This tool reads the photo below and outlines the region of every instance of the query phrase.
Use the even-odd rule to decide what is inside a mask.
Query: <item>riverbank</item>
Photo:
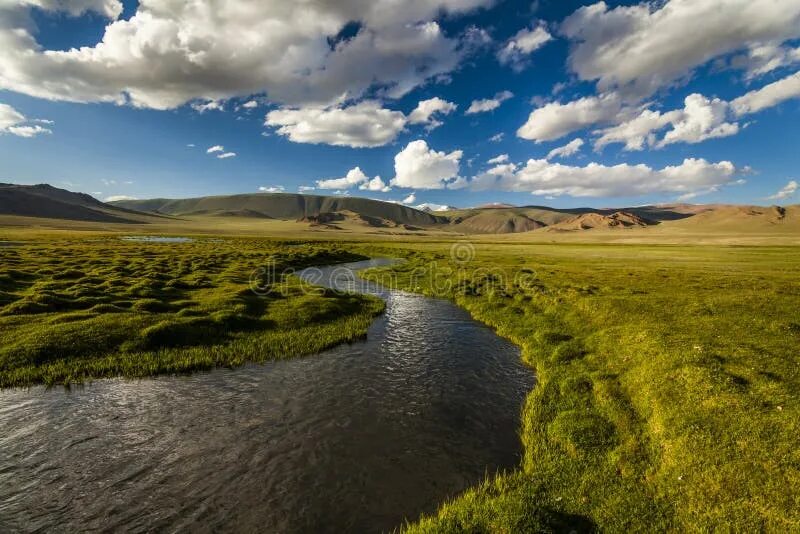
[[[800,530],[800,457],[798,451],[800,413],[796,347],[800,346],[800,251],[792,247],[552,246],[478,245],[453,258],[443,245],[421,244],[404,248],[408,260],[405,265],[364,274],[374,280],[389,280],[404,289],[449,298],[523,348],[523,358],[536,369],[538,385],[527,399],[520,430],[526,453],[519,472],[494,478],[441,507],[440,512],[406,528],[409,532],[597,530],[606,531],[709,531],[714,529],[784,531]],[[384,253],[400,254],[399,247],[387,245]]]
[[[182,373],[317,353],[327,348],[363,337],[374,317],[384,309],[379,298],[324,291],[307,292],[290,272],[306,267],[364,259],[338,246],[276,243],[260,240],[226,239],[147,243],[109,238],[40,240],[0,249],[0,387],[67,384],[111,376],[137,377]]]

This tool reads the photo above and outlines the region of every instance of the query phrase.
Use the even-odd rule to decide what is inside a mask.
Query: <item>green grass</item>
[[[442,505],[437,513],[405,526],[409,532],[650,531],[800,531],[800,372],[800,248],[782,247],[477,243],[474,258],[463,265],[450,260],[450,242],[323,243],[277,242],[261,239],[204,240],[178,245],[128,243],[95,234],[28,234],[25,246],[0,248],[0,382],[2,386],[67,383],[105,376],[142,376],[198,370],[312,353],[362,335],[383,303],[370,298],[326,292],[304,293],[294,277],[260,276],[259,285],[274,289],[267,297],[249,291],[249,273],[271,260],[281,268],[331,263],[382,254],[408,259],[398,267],[370,271],[368,276],[414,291],[451,299],[518,345],[539,379],[521,411],[520,434],[525,453],[519,469],[493,478]]]
[[[500,532],[584,530],[622,531],[800,531],[800,378],[798,371],[800,340],[800,254],[799,248],[558,245],[477,245],[475,259],[463,266],[449,260],[447,245],[419,244],[400,248],[387,245],[381,251],[408,257],[406,264],[367,273],[372,278],[431,295],[450,298],[523,348],[523,357],[535,370],[539,380],[522,411],[521,434],[525,452],[519,471],[491,479],[442,506],[439,512],[405,528],[410,532]]]
[[[364,336],[374,316],[383,310],[383,302],[375,298],[320,290],[310,294],[293,275],[281,276],[285,269],[363,259],[339,247],[328,245],[277,244],[259,240],[206,240],[179,244],[127,243],[114,238],[92,240],[41,241],[0,251],[0,387],[69,383],[110,376],[141,377],[165,373],[180,373],[309,354]],[[275,273],[260,275],[257,281],[263,296],[250,289],[251,275],[260,267],[273,264]]]

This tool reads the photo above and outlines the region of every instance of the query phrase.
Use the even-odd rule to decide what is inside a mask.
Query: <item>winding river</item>
[[[0,531],[145,531],[380,532],[394,529],[496,471],[517,466],[521,449],[517,432],[523,399],[533,386],[533,372],[520,363],[519,350],[449,302],[382,288],[342,271],[341,266],[302,273],[318,283],[380,295],[387,303],[386,313],[373,323],[365,340],[313,356],[189,375],[138,380],[99,380],[79,388],[0,390]],[[351,270],[384,263],[382,259],[346,265]]]

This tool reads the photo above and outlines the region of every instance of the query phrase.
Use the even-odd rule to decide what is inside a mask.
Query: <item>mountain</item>
[[[258,213],[260,217],[289,220],[300,220],[326,213],[349,212],[402,224],[425,226],[446,223],[447,219],[410,207],[398,204],[357,197],[341,197],[283,193],[256,193],[224,196],[215,196],[181,199],[124,200],[113,202],[113,206],[152,213],[182,217],[227,212]]]
[[[800,205],[791,205],[783,207],[777,206],[763,207],[759,206],[721,205],[708,210],[702,211],[692,216],[670,223],[671,228],[685,230],[707,230],[745,233],[750,232],[797,232],[800,236]]]
[[[69,220],[108,223],[142,223],[153,219],[153,217],[117,206],[113,206],[102,202],[86,194],[72,192],[45,184],[33,185],[23,185],[0,183],[0,215],[6,215]]]
[[[630,212],[622,211],[618,211],[610,214],[596,213],[584,213],[564,220],[548,227],[549,231],[566,231],[587,230],[601,228],[617,228],[644,227],[655,223]]]

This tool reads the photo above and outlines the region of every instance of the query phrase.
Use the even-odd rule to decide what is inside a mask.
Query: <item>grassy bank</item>
[[[331,291],[305,292],[296,278],[280,274],[289,269],[363,259],[339,247],[324,245],[279,244],[260,240],[202,240],[186,243],[150,243],[126,242],[116,238],[49,239],[0,248],[0,387],[68,383],[109,376],[139,377],[165,373],[179,373],[314,353],[364,335],[374,316],[384,309],[382,301],[371,297],[339,294]],[[254,282],[259,294],[250,289]]]
[[[410,259],[404,265],[370,272],[371,277],[411,290],[451,299],[522,347],[525,360],[536,369],[538,384],[525,403],[520,431],[526,452],[520,471],[493,479],[442,506],[438,513],[407,527],[410,532],[486,532],[559,531],[572,528],[612,531],[800,531],[800,378],[798,371],[800,336],[800,252],[797,248],[556,245],[552,246],[478,245],[470,262],[454,263],[445,245],[422,244],[393,251]]]

